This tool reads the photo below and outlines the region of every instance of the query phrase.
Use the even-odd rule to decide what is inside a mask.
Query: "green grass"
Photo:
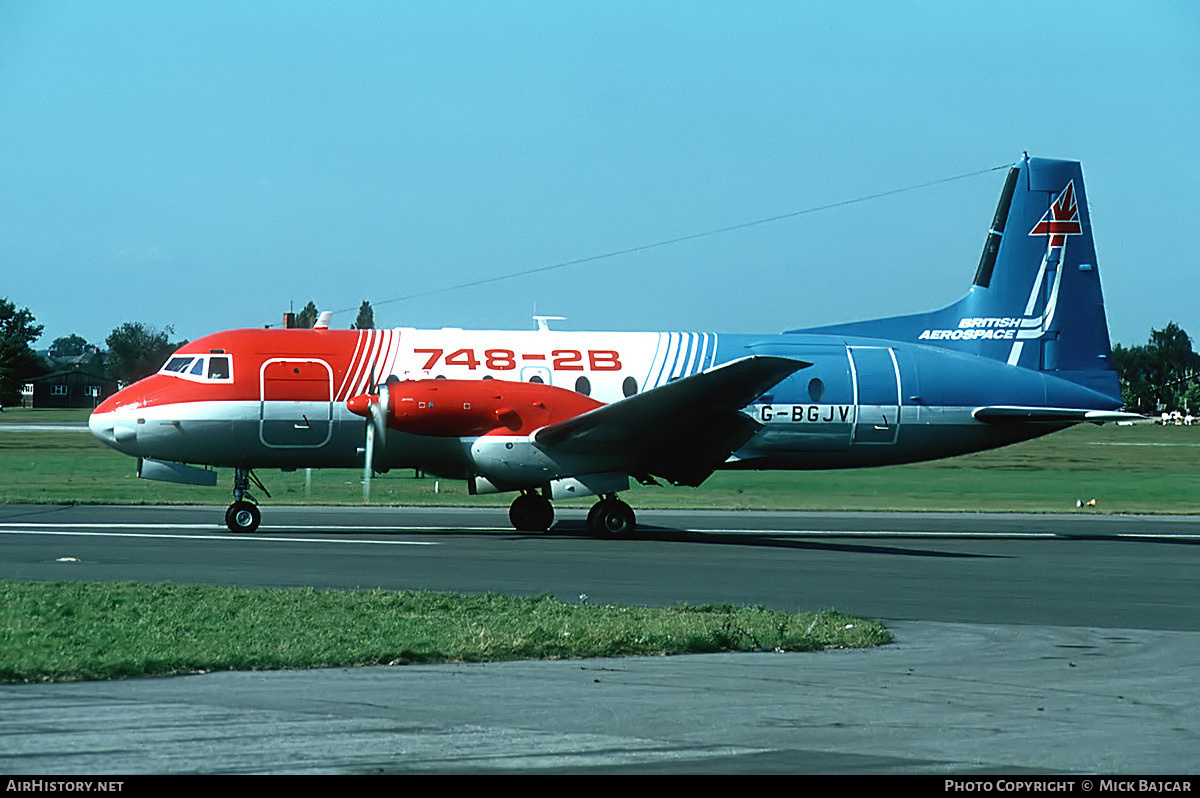
[[[91,410],[69,409],[39,409],[15,408],[7,407],[0,414],[0,424],[13,424],[22,423],[45,424],[74,423],[86,423],[90,414]]]
[[[0,681],[62,681],[236,670],[256,670],[400,664],[685,654],[725,651],[795,651],[872,646],[891,642],[891,634],[878,623],[831,612],[795,613],[743,607],[683,607],[659,609],[564,603],[550,597],[461,596],[447,593],[294,589],[244,589],[164,584],[67,582],[37,583],[0,581]]]
[[[798,472],[718,472],[697,489],[635,486],[625,497],[636,508],[790,509],[807,510],[1074,511],[1077,499],[1097,501],[1096,511],[1127,513],[1200,513],[1200,427],[1084,425],[1033,441],[983,453],[920,464],[863,469]],[[85,432],[28,432],[0,431],[0,502],[13,503],[228,504],[233,476],[223,470],[217,489],[137,480],[134,460],[105,447]],[[410,470],[397,470],[372,480],[373,504],[507,506],[512,496],[470,497],[463,482],[432,478],[416,479]],[[305,472],[259,471],[273,498],[265,504],[362,504],[360,473],[357,469],[314,470],[311,493],[305,493]],[[591,500],[579,500],[562,506],[588,506]]]

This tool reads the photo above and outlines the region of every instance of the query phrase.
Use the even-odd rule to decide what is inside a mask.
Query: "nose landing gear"
[[[249,533],[256,530],[261,520],[261,512],[256,505],[248,501],[239,500],[232,503],[227,509],[225,515],[225,521],[228,528],[234,533]]]
[[[225,521],[228,528],[234,533],[253,533],[258,527],[261,520],[261,513],[254,499],[248,491],[251,481],[270,498],[270,494],[262,483],[248,468],[236,468],[234,472],[234,501],[227,509],[225,515]]]

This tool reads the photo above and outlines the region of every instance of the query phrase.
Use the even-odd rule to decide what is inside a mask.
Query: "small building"
[[[116,379],[92,373],[83,369],[77,368],[57,372],[30,379],[29,384],[33,386],[32,397],[32,408],[42,408],[93,408],[118,390],[118,383]]]

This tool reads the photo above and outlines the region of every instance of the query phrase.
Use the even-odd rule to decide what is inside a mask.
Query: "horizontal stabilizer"
[[[1098,423],[1145,420],[1144,416],[1131,412],[1084,409],[1013,406],[990,406],[977,408],[972,414],[978,421],[996,424],[1014,424],[1019,423],[1042,424],[1069,424],[1086,422]]]

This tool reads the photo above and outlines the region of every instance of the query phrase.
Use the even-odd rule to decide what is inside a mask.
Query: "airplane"
[[[90,431],[107,445],[138,459],[139,477],[215,486],[218,468],[233,468],[233,498],[224,520],[232,532],[253,532],[262,519],[250,482],[264,490],[253,469],[363,468],[366,498],[372,473],[403,467],[466,481],[470,494],[514,492],[508,517],[518,531],[546,531],[554,522],[553,500],[596,495],[587,523],[594,536],[623,536],[636,528],[636,514],[618,495],[636,482],[698,486],[717,469],[835,469],[915,462],[1000,447],[1082,423],[1141,418],[1125,411],[1114,367],[1080,163],[1024,156],[1010,168],[970,289],[961,299],[937,311],[758,335],[703,332],[583,332],[552,330],[544,318],[530,331],[442,329],[333,330],[326,312],[313,329],[245,329],[214,333],[180,347],[159,371],[104,400],[89,418]]]

